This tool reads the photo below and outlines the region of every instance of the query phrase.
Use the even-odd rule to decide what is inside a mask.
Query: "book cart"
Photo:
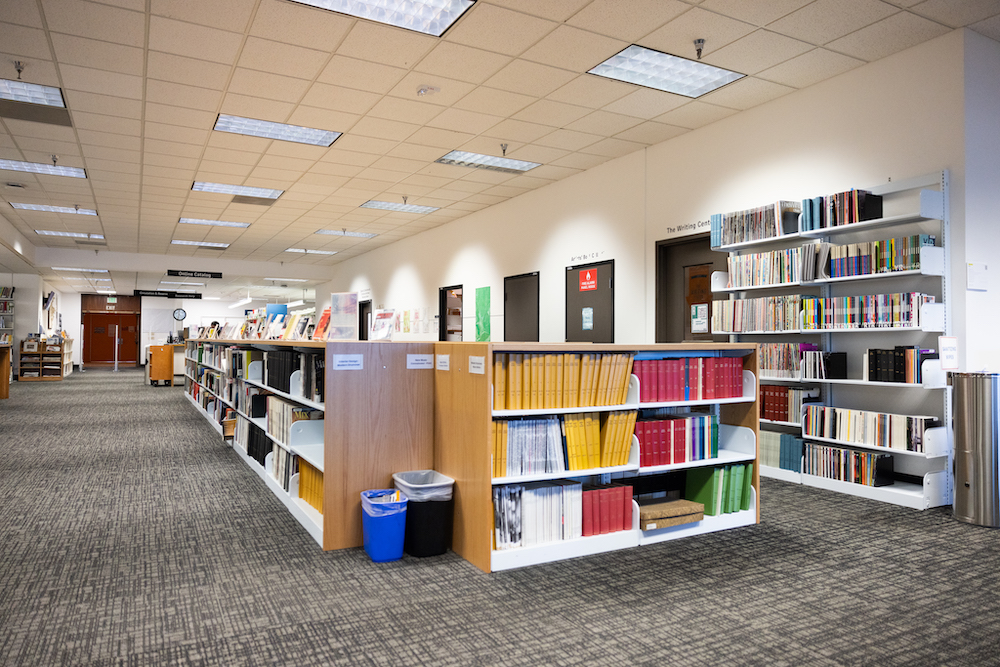
[[[757,523],[759,519],[759,480],[757,466],[753,465],[752,496],[749,510],[705,517],[700,521],[649,531],[640,529],[638,507],[633,499],[632,529],[502,550],[494,549],[493,487],[500,485],[557,478],[567,480],[610,478],[625,482],[655,473],[689,470],[743,462],[756,464],[758,423],[757,390],[758,358],[755,344],[599,345],[519,343],[440,343],[435,344],[434,424],[435,432],[434,469],[455,479],[455,511],[452,549],[485,572],[489,572],[621,549]],[[512,477],[494,477],[491,445],[494,419],[524,416],[571,415],[592,412],[650,409],[660,407],[709,406],[718,416],[721,425],[717,457],[663,466],[642,466],[638,439],[631,435],[631,450],[624,465]],[[741,365],[742,397],[640,404],[639,378],[632,373],[624,402],[602,406],[516,410],[494,410],[493,368],[497,354],[532,354],[570,355],[584,353],[634,353],[637,359],[663,359],[697,357],[735,357]]]
[[[825,299],[915,293],[932,295],[935,301],[918,306],[916,322],[893,322],[859,326],[848,321],[833,324],[813,322],[798,302],[794,321],[786,319],[773,326],[713,327],[713,333],[730,335],[732,341],[751,340],[761,344],[761,386],[766,395],[769,384],[817,391],[816,405],[841,409],[824,413],[851,421],[850,432],[840,424],[836,437],[821,437],[804,423],[806,415],[815,416],[818,409],[803,405],[799,414],[783,419],[761,419],[761,475],[918,509],[949,505],[952,501],[952,447],[950,390],[938,359],[917,357],[918,370],[911,369],[910,381],[885,381],[871,375],[876,369],[874,351],[897,346],[934,351],[938,335],[950,335],[949,298],[949,175],[947,170],[867,188],[868,192],[881,197],[881,216],[828,226],[818,223],[817,208],[803,214],[808,199],[779,225],[777,234],[729,243],[713,236],[713,249],[730,253],[730,269],[740,266],[741,276],[718,272],[712,276],[713,291],[719,294],[713,308],[751,305],[753,299],[775,295],[808,295]],[[846,355],[846,377],[831,378],[808,371],[800,351],[793,360],[767,365],[770,343],[813,344],[821,355],[832,351]],[[829,464],[844,456],[856,460],[867,453],[892,458],[892,484],[876,485],[844,480],[842,467]],[[916,443],[890,437],[880,424],[873,439],[870,427],[859,433],[855,427],[867,420],[922,420],[936,418],[938,426],[926,429]],[[810,252],[827,243],[845,258],[831,263],[827,255],[812,275],[787,252]],[[847,317],[871,317],[869,306],[863,300]],[[782,432],[802,440],[798,445],[786,438],[778,451]],[[921,239],[921,244],[906,243],[899,252],[899,239]],[[880,250],[866,253],[877,241]],[[788,201],[775,206],[788,209]]]
[[[186,343],[185,391],[188,399],[222,436],[227,415],[235,415],[233,449],[325,551],[362,546],[360,493],[366,489],[391,488],[393,472],[431,468],[432,458],[433,343],[336,342],[193,339]],[[288,377],[289,392],[272,385],[262,359],[241,363],[252,356],[241,352],[293,352],[325,365],[324,401],[318,402],[302,394],[300,371],[296,370]],[[277,435],[267,420],[275,415],[252,416],[248,396],[257,393],[279,399],[282,407],[321,411],[322,419],[304,419],[287,425],[287,435]],[[257,442],[248,450],[246,437],[254,432]]]

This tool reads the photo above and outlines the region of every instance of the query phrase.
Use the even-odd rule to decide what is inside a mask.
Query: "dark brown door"
[[[84,364],[113,364],[115,360],[115,348],[117,343],[119,364],[136,365],[138,357],[138,314],[100,313],[85,313],[83,317],[84,331],[84,339],[83,360]]]

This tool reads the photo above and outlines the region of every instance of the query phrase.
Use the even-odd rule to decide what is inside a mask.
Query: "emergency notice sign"
[[[589,269],[587,270],[581,270],[579,277],[579,290],[584,291],[597,290],[597,273],[596,269]]]

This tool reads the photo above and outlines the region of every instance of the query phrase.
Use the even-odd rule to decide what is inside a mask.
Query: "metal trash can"
[[[1000,374],[988,373],[950,373],[953,389],[955,436],[955,482],[954,517],[963,522],[996,528],[1000,527],[1000,458],[998,452],[1000,401]]]

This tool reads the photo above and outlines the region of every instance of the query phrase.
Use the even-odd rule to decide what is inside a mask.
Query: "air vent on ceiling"
[[[4,187],[10,188],[14,188],[25,189],[25,186],[23,184],[14,182],[6,182]]]
[[[231,201],[231,203],[240,204],[248,204],[255,205],[270,206],[274,203],[274,199],[241,195],[235,195]]]
[[[0,100],[0,117],[73,127],[68,109],[42,105],[26,103],[9,100]]]

